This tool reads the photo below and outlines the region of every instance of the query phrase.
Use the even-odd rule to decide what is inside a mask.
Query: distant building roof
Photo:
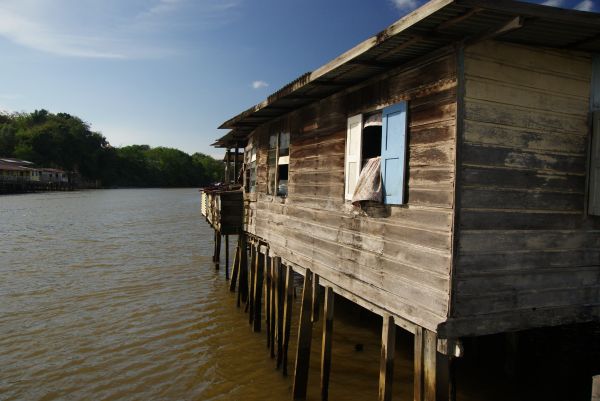
[[[31,166],[35,163],[32,162],[20,159],[10,158],[0,158],[0,163],[6,163],[14,165],[23,166]]]

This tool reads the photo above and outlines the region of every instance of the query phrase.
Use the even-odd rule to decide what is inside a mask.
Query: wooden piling
[[[592,388],[591,401],[600,401],[600,375],[599,375],[592,377]]]
[[[225,235],[225,276],[226,280],[229,280],[229,235]]]
[[[231,280],[229,288],[230,292],[235,292],[239,274],[241,257],[241,242],[242,234],[238,235],[238,240],[234,256],[232,267]]]
[[[392,397],[393,371],[394,367],[395,342],[396,336],[396,325],[393,317],[389,315],[383,315],[380,368],[379,391],[379,401],[390,401]]]
[[[319,318],[320,301],[319,298],[320,294],[319,287],[319,276],[315,274],[313,281],[312,297],[312,301],[311,322],[313,323],[318,322]]]
[[[246,309],[249,314],[249,323],[252,324],[254,316],[254,286],[256,271],[258,264],[258,244],[251,244],[251,260],[249,272],[249,292],[248,301],[246,305]]]
[[[417,325],[414,337],[414,365],[413,397],[413,401],[424,401],[424,374],[423,359],[424,345],[423,328]]]
[[[277,272],[276,301],[276,317],[277,321],[276,326],[276,368],[279,369],[283,360],[283,343],[284,323],[285,277],[285,273],[284,268],[281,264],[281,260],[278,256],[273,259],[274,267]]]
[[[302,399],[306,399],[311,344],[312,338],[312,325],[311,318],[313,306],[312,304],[313,300],[312,292],[313,290],[313,274],[308,268],[305,272],[298,332],[298,340],[297,344],[293,390],[293,397],[295,400]]]
[[[334,308],[334,293],[332,287],[326,287],[324,294],[324,315],[322,344],[321,365],[321,399],[324,401],[328,401],[328,390],[330,374],[331,364],[332,340]]]
[[[293,302],[293,295],[294,291],[293,284],[293,269],[289,266],[287,266],[284,287],[284,306],[283,329],[282,352],[282,365],[283,367],[282,372],[285,377],[288,373],[288,352],[291,327],[292,310]]]
[[[266,345],[270,350],[271,342],[271,278],[271,258],[269,255],[265,255],[265,263],[263,267],[264,277],[263,289],[264,289],[264,301],[265,323],[266,340]]]
[[[437,391],[437,334],[423,328],[423,366],[424,388],[424,401],[436,401]]]
[[[276,258],[271,258],[269,266],[271,279],[270,284],[270,320],[269,318],[270,326],[269,330],[270,336],[269,340],[270,348],[270,357],[273,358],[275,357],[275,352],[276,348],[275,344],[276,340],[277,320],[278,312],[277,314],[278,295],[277,291],[278,275],[274,259]]]
[[[219,270],[220,261],[221,249],[221,235],[219,231],[217,231],[216,234],[216,239],[215,266],[215,270]]]
[[[260,252],[260,244],[256,251],[257,253],[257,260],[255,272],[253,298],[254,306],[253,310],[254,314],[253,321],[253,332],[261,332],[262,297],[263,283],[264,278],[263,276],[265,261],[265,254]]]
[[[242,302],[246,303],[248,298],[248,254],[246,237],[242,232],[240,242],[240,252],[241,260],[240,258],[239,279],[237,305],[239,308]]]

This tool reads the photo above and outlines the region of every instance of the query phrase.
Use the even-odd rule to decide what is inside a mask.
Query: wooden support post
[[[234,257],[232,268],[231,280],[229,288],[231,292],[235,292],[236,287],[236,283],[238,280],[240,268],[241,254],[241,242],[242,234],[238,234],[238,240]]]
[[[229,235],[225,235],[225,276],[226,280],[229,280]]]
[[[254,284],[256,275],[256,271],[258,264],[258,244],[251,244],[251,259],[249,273],[249,291],[248,302],[246,305],[246,310],[248,310],[249,316],[249,323],[252,324],[254,316]]]
[[[424,387],[424,401],[436,401],[437,389],[437,334],[423,328],[423,340],[424,344],[423,353],[423,365]]]
[[[393,317],[389,315],[383,315],[381,352],[380,365],[379,392],[379,401],[390,401],[392,398],[393,370],[394,366],[395,342],[396,336],[396,325]]]
[[[263,274],[265,262],[265,254],[260,253],[260,246],[257,250],[257,259],[255,275],[254,282],[254,303],[253,332],[260,332],[261,330],[262,299],[263,279]]]
[[[334,293],[332,287],[326,287],[324,295],[324,314],[323,331],[322,344],[321,367],[321,399],[324,401],[328,401],[328,393],[331,363],[332,342],[334,307]]]
[[[313,273],[307,268],[305,273],[302,297],[302,301],[299,322],[295,367],[293,390],[293,400],[301,399],[302,400],[306,399],[311,344],[312,338],[312,324],[311,320],[312,308]]]
[[[248,262],[247,243],[245,234],[242,231],[241,235],[240,246],[240,257],[241,255],[240,264],[239,275],[238,296],[237,305],[239,308],[242,302],[247,302],[248,296]]]
[[[221,235],[219,231],[217,231],[216,236],[216,249],[215,266],[215,270],[219,270],[220,259],[221,249]]]
[[[275,258],[273,257],[269,266],[271,279],[270,286],[270,326],[269,330],[270,336],[269,340],[270,346],[270,357],[273,358],[275,357],[275,353],[276,345],[275,347],[276,337],[278,309],[278,294],[277,290],[278,278],[278,271],[275,264]]]
[[[264,300],[265,322],[266,336],[267,340],[266,345],[270,350],[271,341],[271,293],[271,257],[265,254],[265,263],[263,268],[264,274]]]
[[[276,338],[277,346],[276,357],[277,355],[276,363],[276,367],[278,370],[281,366],[283,358],[284,317],[285,282],[285,273],[284,268],[281,264],[281,258],[275,256],[274,261],[274,267],[277,272],[277,287],[276,291],[277,295],[276,310],[277,321],[276,328]]]
[[[413,395],[414,393],[413,401],[424,401],[424,368],[423,363],[424,341],[424,329],[417,325],[414,337],[414,386]]]
[[[320,302],[319,298],[320,294],[319,289],[319,276],[315,274],[313,282],[312,297],[312,304],[313,306],[311,314],[311,322],[316,323],[314,322],[318,322],[319,318],[319,314]]]
[[[591,401],[600,401],[600,375],[599,375],[592,377],[592,388]]]
[[[288,353],[291,325],[292,312],[294,287],[293,278],[293,270],[290,266],[286,266],[286,271],[284,297],[285,297],[284,306],[284,316],[283,318],[284,322],[283,339],[282,343],[283,351],[282,363],[283,367],[282,372],[285,377],[288,373]]]
[[[218,231],[214,230],[213,241],[213,255],[212,260],[214,264],[216,262],[217,254],[217,232]]]

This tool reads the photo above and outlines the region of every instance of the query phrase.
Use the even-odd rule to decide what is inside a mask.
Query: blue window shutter
[[[382,141],[381,164],[381,173],[383,188],[384,204],[403,204],[405,201],[405,168],[407,142],[407,102],[401,102],[383,109],[382,116]]]

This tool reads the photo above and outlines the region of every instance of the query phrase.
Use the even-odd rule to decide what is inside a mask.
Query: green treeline
[[[103,135],[90,130],[90,126],[79,118],[65,113],[52,114],[45,110],[37,110],[31,113],[0,114],[0,157],[10,157],[32,161],[39,166],[58,168],[79,173],[84,180],[93,181],[99,180],[104,187],[132,186],[137,187],[170,187],[203,186],[220,180],[223,167],[221,162],[200,152],[190,155],[177,149],[161,147],[153,148],[147,145],[135,145],[116,148],[111,146]]]

